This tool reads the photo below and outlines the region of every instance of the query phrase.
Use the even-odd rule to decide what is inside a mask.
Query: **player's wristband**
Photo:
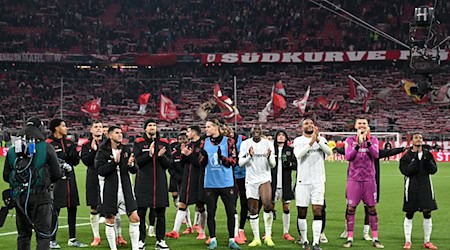
[[[371,147],[372,145],[370,141],[367,141],[367,147]]]
[[[356,145],[354,149],[357,151],[359,150],[360,146],[361,145]]]

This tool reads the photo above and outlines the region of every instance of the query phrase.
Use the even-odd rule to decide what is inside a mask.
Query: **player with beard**
[[[370,134],[370,127],[366,118],[357,118],[355,121],[355,128],[357,131],[357,136],[348,137],[345,141],[345,157],[349,162],[346,190],[347,208],[347,228],[348,234],[347,241],[343,246],[346,248],[352,247],[355,216],[356,209],[361,199],[367,206],[369,217],[369,221],[372,231],[373,246],[377,248],[384,248],[378,238],[378,219],[376,209],[376,205],[377,189],[375,175],[375,160],[379,158],[379,146],[378,139]]]
[[[178,206],[178,210],[176,214],[173,230],[165,234],[168,238],[179,238],[179,230],[182,222],[188,215],[188,206],[195,204],[200,214],[199,219],[199,234],[197,238],[199,240],[206,239],[205,232],[206,219],[207,217],[204,205],[204,201],[203,178],[204,178],[203,169],[199,164],[200,150],[202,141],[200,137],[201,132],[200,127],[194,125],[187,128],[187,137],[189,143],[181,141],[179,150],[181,151],[181,162],[180,162],[183,173],[181,178],[180,193]]]
[[[137,204],[134,196],[130,174],[134,174],[138,171],[135,165],[135,159],[128,146],[122,144],[123,136],[121,127],[115,126],[111,126],[108,130],[108,139],[103,142],[99,147],[95,159],[94,164],[97,171],[100,176],[104,177],[104,186],[100,190],[101,203],[98,208],[99,213],[105,214],[106,220],[105,234],[111,250],[117,250],[116,233],[114,226],[116,214],[127,214],[130,220],[129,231],[132,249],[134,250],[138,249],[139,233],[139,217],[137,213]]]
[[[393,156],[403,152],[408,148],[402,147],[397,148],[385,149],[379,149],[379,158],[374,160],[375,168],[375,176],[377,188],[377,192],[376,203],[378,204],[380,200],[380,159],[383,158]],[[363,239],[367,241],[373,241],[369,233],[370,228],[369,217],[369,213],[366,205],[365,207],[364,205],[365,215],[363,230]],[[339,154],[345,155],[345,148],[343,146],[339,145],[333,149]],[[342,234],[341,233],[341,238],[348,238],[347,230],[346,228]],[[325,207],[322,211],[325,212]],[[346,212],[345,215],[346,217]]]
[[[161,138],[157,130],[157,125],[156,121],[152,119],[147,119],[144,124],[145,131],[142,137],[136,139],[133,152],[136,154],[136,161],[139,167],[139,171],[135,180],[135,189],[136,199],[138,206],[138,214],[141,220],[140,229],[140,235],[139,246],[142,250],[145,246],[146,232],[145,219],[148,208],[150,208],[150,213],[155,211],[156,221],[156,236],[157,240],[155,246],[156,249],[169,249],[165,241],[165,215],[166,209],[169,205],[167,179],[166,170],[171,166],[172,162],[171,148],[166,139]]]
[[[303,245],[305,249],[309,249],[309,244],[307,236],[307,224],[306,219],[308,207],[311,203],[314,216],[312,227],[313,235],[313,250],[321,250],[319,244],[322,225],[322,209],[324,204],[325,186],[326,177],[325,172],[325,160],[327,156],[332,154],[332,151],[327,144],[327,140],[319,135],[318,127],[316,127],[313,120],[309,118],[305,118],[301,123],[303,132],[302,135],[294,140],[294,154],[297,159],[297,182],[295,190],[296,198],[296,204],[298,212],[298,227],[302,240]]]
[[[234,233],[235,219],[234,215],[236,208],[236,198],[235,185],[233,173],[233,168],[236,163],[235,156],[236,158],[234,140],[220,134],[220,122],[216,119],[208,119],[205,130],[207,138],[202,142],[201,149],[200,165],[205,168],[204,179],[204,183],[205,199],[207,207],[207,223],[210,235],[210,241],[207,249],[217,249],[216,230],[216,223],[215,219],[217,207],[217,202],[220,195],[226,211],[228,232],[229,238],[228,247],[232,249],[240,249],[234,238]]]
[[[414,212],[418,211],[423,213],[423,217],[424,243],[423,248],[436,250],[437,248],[430,240],[432,229],[431,211],[438,210],[431,178],[437,171],[437,166],[433,156],[428,149],[424,148],[422,135],[419,133],[413,133],[412,138],[412,148],[400,159],[400,170],[404,177],[404,196],[403,211],[406,213],[404,221],[404,226],[405,242],[404,249],[411,249],[411,236]]]
[[[264,243],[270,247],[275,246],[271,236],[273,219],[273,213],[271,179],[271,168],[275,167],[276,163],[275,159],[273,143],[266,139],[262,138],[262,128],[259,124],[253,126],[251,133],[252,133],[252,137],[244,141],[241,145],[239,156],[239,165],[247,168],[245,180],[246,195],[248,199],[248,204],[250,212],[250,223],[254,237],[253,241],[248,245],[251,247],[260,246],[261,242],[259,230],[259,218],[258,214],[259,210],[259,199],[261,199],[264,210],[265,238]]]

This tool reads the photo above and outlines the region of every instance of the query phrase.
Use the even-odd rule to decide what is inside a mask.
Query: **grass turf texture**
[[[380,203],[377,208],[379,219],[379,236],[386,249],[402,249],[404,243],[403,228],[404,213],[401,211],[403,199],[403,177],[399,171],[397,162],[381,163],[381,188]],[[327,223],[325,232],[330,243],[320,245],[324,249],[342,249],[342,245],[346,240],[338,238],[344,229],[345,200],[344,196],[347,167],[346,163],[336,162],[332,163],[326,162],[327,179],[326,188],[327,214]],[[432,178],[439,210],[432,213],[433,223],[432,240],[441,250],[450,245],[450,238],[448,232],[450,213],[450,200],[447,193],[450,188],[450,163],[440,163],[438,173]],[[89,222],[89,209],[85,204],[85,179],[86,167],[80,164],[76,168],[76,172],[81,204],[78,208],[77,219],[77,235],[77,239],[89,245],[93,238]],[[15,249],[17,234],[7,234],[16,231],[15,227],[14,209],[9,214],[4,226],[0,230],[0,249]],[[273,237],[276,249],[299,249],[300,246],[282,239],[282,212],[281,203],[276,203],[277,217],[273,224]],[[167,243],[171,249],[207,249],[203,241],[195,240],[196,234],[191,234],[187,236],[181,235],[178,240],[166,239]],[[227,249],[228,238],[227,233],[225,212],[222,204],[219,199],[219,206],[216,218],[217,222],[217,229],[218,249]],[[363,219],[363,208],[360,203],[356,217],[355,230],[355,239],[352,249],[373,249],[371,242],[362,241]],[[422,249],[423,240],[422,215],[417,213],[414,218],[412,239],[413,243],[412,249]],[[290,232],[293,237],[298,238],[296,226],[297,213],[294,201],[291,205],[291,221]],[[58,230],[57,240],[63,249],[67,249],[68,229],[64,227]],[[171,207],[167,209],[166,218],[166,231],[171,231],[175,215],[175,210],[171,201]],[[129,245],[118,249],[131,249],[128,233],[128,218],[122,215],[122,227],[123,234]],[[100,225],[100,231],[103,242],[96,249],[109,249],[104,232],[104,225]],[[308,208],[308,237],[312,242],[312,210]],[[61,227],[67,225],[67,215],[66,210],[62,208],[59,222]],[[253,238],[248,220],[244,229],[249,243]],[[146,237],[147,249],[154,249],[155,238]],[[260,215],[260,233],[264,236],[264,222]],[[1,181],[0,190],[7,188],[7,184]],[[0,160],[0,167],[3,171],[4,156]],[[32,248],[35,248],[35,240],[33,235]],[[242,245],[242,249],[249,249],[248,245]],[[257,249],[270,249],[263,245]],[[191,217],[193,218],[194,210],[191,206]],[[186,228],[183,224],[180,233]]]

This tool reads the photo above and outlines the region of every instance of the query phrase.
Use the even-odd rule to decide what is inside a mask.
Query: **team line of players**
[[[323,233],[325,218],[325,158],[333,153],[325,138],[321,136],[312,119],[306,118],[301,121],[302,135],[294,139],[293,144],[288,146],[288,134],[283,131],[277,132],[272,142],[264,138],[261,125],[252,126],[251,138],[245,139],[240,135],[234,135],[232,129],[216,119],[207,120],[205,129],[206,137],[202,139],[200,126],[189,126],[185,132],[179,135],[179,142],[171,147],[167,140],[159,136],[156,121],[150,119],[144,122],[144,135],[134,141],[133,151],[126,145],[122,144],[123,136],[120,127],[110,126],[106,140],[102,135],[100,122],[93,122],[91,131],[92,136],[82,147],[81,158],[88,168],[87,183],[87,197],[91,210],[91,222],[94,235],[93,246],[100,244],[98,213],[106,216],[105,234],[111,249],[116,249],[119,243],[114,225],[117,215],[127,214],[130,220],[129,233],[133,249],[144,249],[147,234],[146,215],[150,209],[149,234],[156,236],[156,249],[169,249],[164,237],[178,238],[181,225],[185,219],[189,228],[183,233],[193,233],[195,227],[198,232],[198,240],[206,239],[205,228],[208,227],[209,237],[207,241],[208,249],[217,249],[216,228],[217,201],[220,196],[225,208],[230,249],[240,249],[239,245],[247,242],[243,229],[248,216],[254,239],[247,246],[254,247],[264,244],[274,246],[272,235],[272,225],[274,218],[274,203],[280,199],[283,204],[283,239],[295,240],[289,233],[290,217],[289,204],[294,199],[298,212],[297,224],[300,235],[299,243],[304,248],[321,249],[320,243],[328,241]],[[371,240],[375,248],[384,248],[378,238],[378,220],[376,210],[379,188],[379,163],[378,159],[400,153],[406,149],[379,150],[377,137],[371,136],[367,118],[356,118],[355,123],[356,135],[346,139],[344,148],[338,150],[349,162],[346,191],[347,204],[346,215],[346,231],[341,235],[347,237],[347,241],[343,246],[347,248],[352,246],[356,206],[363,200],[368,221],[373,237],[368,236],[369,226],[364,226],[364,238]],[[431,226],[431,211],[437,209],[430,180],[428,184],[431,194],[417,190],[420,176],[434,174],[437,170],[433,157],[427,150],[422,150],[422,136],[414,133],[412,148],[402,157],[400,168],[405,177],[405,196],[404,209],[406,213],[405,224],[405,250],[411,247],[412,216],[416,210],[424,213],[425,248],[438,249],[430,242]],[[165,234],[165,212],[169,204],[168,191],[171,191],[176,201],[177,210],[173,230]],[[306,213],[311,203],[314,216],[312,227],[313,238],[311,247],[307,235]],[[261,240],[259,229],[260,208],[263,212],[265,235]],[[195,205],[196,211],[194,223],[190,221],[188,205]],[[295,188],[292,188],[292,169],[297,171]],[[240,198],[240,221],[236,208],[237,198]],[[168,188],[166,173],[167,168],[172,176]],[[134,188],[129,173],[136,174]]]

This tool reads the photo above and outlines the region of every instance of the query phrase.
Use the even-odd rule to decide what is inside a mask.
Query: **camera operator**
[[[17,244],[17,249],[30,249],[32,229],[36,231],[36,249],[40,250],[49,248],[49,244],[52,225],[52,200],[50,190],[50,185],[60,179],[62,175],[61,171],[54,148],[45,142],[45,137],[40,130],[43,127],[41,121],[37,118],[30,118],[27,122],[25,127],[19,132],[18,136],[23,137],[35,143],[32,147],[28,146],[28,150],[20,144],[20,148],[12,147],[8,151],[5,162],[3,174],[3,180],[9,183],[11,190],[11,198],[16,210],[16,224],[18,233]],[[19,168],[24,171],[20,174]]]

